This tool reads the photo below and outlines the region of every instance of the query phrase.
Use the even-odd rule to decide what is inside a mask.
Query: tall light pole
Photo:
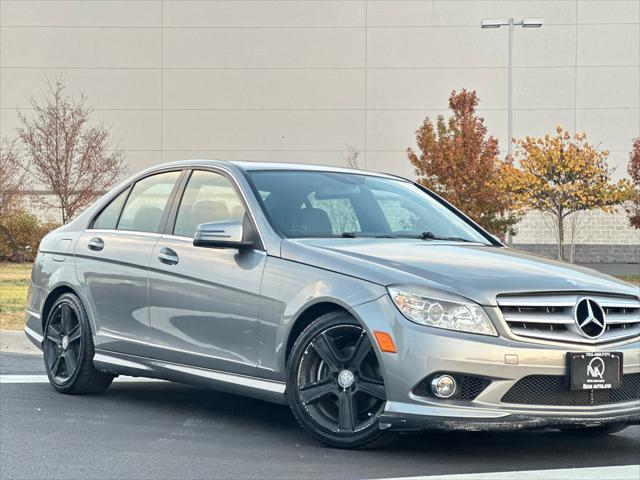
[[[507,20],[499,20],[493,19],[481,21],[481,28],[499,28],[503,26],[508,26],[509,30],[508,39],[509,43],[508,56],[508,154],[511,155],[513,148],[512,142],[513,134],[513,113],[512,108],[513,86],[512,75],[513,55],[513,34],[514,26],[519,26],[525,28],[541,28],[543,23],[542,19],[528,19],[516,20],[510,18]]]

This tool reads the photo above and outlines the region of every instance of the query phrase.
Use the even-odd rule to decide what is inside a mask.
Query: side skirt
[[[285,383],[202,368],[167,362],[155,359],[96,349],[93,361],[97,369],[108,373],[161,379],[185,384],[198,385],[226,392],[235,393],[281,404],[287,404],[285,396]]]
[[[25,325],[24,330],[25,334],[29,341],[31,341],[38,349],[42,351],[43,348],[42,345],[44,338],[43,336],[36,332],[36,331]]]

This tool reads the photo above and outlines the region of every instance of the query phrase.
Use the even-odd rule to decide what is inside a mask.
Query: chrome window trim
[[[159,238],[163,235],[160,233],[152,232],[148,232],[129,230],[107,229],[97,229],[85,228],[82,233],[107,233],[112,234],[114,233],[126,235],[133,235],[151,237]]]
[[[193,243],[193,238],[183,236],[168,234],[163,234],[162,237],[163,238],[179,241],[187,242],[189,243]]]

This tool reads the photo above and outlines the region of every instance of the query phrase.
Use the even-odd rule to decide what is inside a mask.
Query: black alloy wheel
[[[58,385],[64,385],[72,378],[78,367],[82,348],[81,341],[82,330],[77,313],[70,302],[59,302],[50,315],[44,342],[44,348],[47,368],[53,382]]]
[[[347,312],[333,312],[321,317],[304,330],[293,347],[289,362],[287,393],[294,414],[301,425],[314,437],[331,446],[345,448],[357,448],[371,445],[382,437],[384,432],[378,428],[378,418],[385,406],[386,396],[384,382],[377,357],[366,331]]]
[[[51,386],[58,392],[73,394],[98,393],[106,389],[111,383],[114,376],[98,371],[93,364],[94,349],[89,322],[85,309],[78,297],[71,293],[65,293],[58,298],[49,311],[44,331],[43,349],[45,366]]]

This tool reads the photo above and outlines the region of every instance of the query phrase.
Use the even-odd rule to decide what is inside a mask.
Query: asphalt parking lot
[[[103,395],[86,397],[57,395],[46,383],[0,383],[0,478],[56,478],[75,479],[108,478],[128,479],[165,478],[322,478],[383,478],[445,474],[627,465],[640,463],[640,427],[636,426],[608,438],[577,438],[551,432],[434,434],[404,437],[390,448],[365,451],[342,451],[325,448],[306,436],[295,423],[287,408],[251,399],[165,382],[117,382]],[[8,353],[0,353],[0,375],[43,375],[40,356]]]

